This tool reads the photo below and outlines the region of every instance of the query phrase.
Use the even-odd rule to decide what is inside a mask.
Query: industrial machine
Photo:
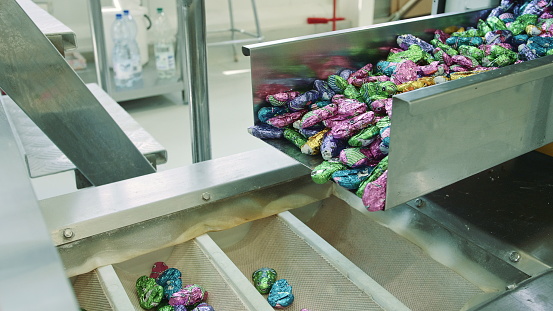
[[[356,195],[332,183],[314,184],[309,171],[320,160],[303,155],[286,143],[267,141],[284,153],[270,147],[157,173],[146,170],[139,176],[98,185],[72,193],[38,201],[34,198],[14,133],[4,108],[0,116],[2,154],[1,207],[0,310],[77,310],[77,305],[87,310],[141,310],[134,284],[141,275],[148,275],[154,262],[162,261],[182,271],[184,284],[201,284],[209,293],[208,303],[218,310],[274,310],[252,285],[251,274],[260,267],[272,267],[292,285],[295,300],[288,310],[551,310],[553,244],[549,238],[553,223],[550,209],[553,159],[533,150],[553,141],[553,128],[549,116],[553,105],[551,56],[398,95],[394,99],[394,121],[392,129],[386,211],[369,213]],[[379,47],[389,45],[399,33],[410,33],[425,39],[430,30],[455,25],[474,25],[488,10],[433,16],[247,46],[243,52],[251,58],[254,112],[258,107],[257,90],[271,83],[286,84],[295,89],[305,88],[314,78],[307,69],[301,79],[289,74],[339,55],[357,64],[381,58]],[[15,12],[14,1],[1,0]],[[96,181],[94,174],[84,176]]]

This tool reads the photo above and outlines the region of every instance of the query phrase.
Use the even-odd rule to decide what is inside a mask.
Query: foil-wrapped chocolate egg
[[[215,311],[214,308],[206,303],[201,303],[198,305],[193,309],[190,311]]]
[[[155,278],[150,278],[146,276],[141,276],[136,282],[135,286],[139,299],[139,303],[141,307],[148,310],[156,306],[160,303],[163,298],[164,291],[163,287],[157,284]]]
[[[177,292],[182,286],[182,282],[181,278],[182,274],[178,269],[174,268],[169,268],[162,273],[156,280],[157,284],[163,287],[164,293],[165,298],[169,299],[173,293]]]
[[[292,287],[285,278],[280,280],[276,281],[269,293],[267,300],[271,306],[278,309],[287,307],[291,305],[294,300],[294,296],[292,293]]]
[[[173,306],[185,306],[187,309],[195,306],[201,303],[206,301],[208,296],[208,292],[203,289],[200,285],[195,284],[191,284],[185,286],[178,291],[173,294],[172,295],[169,300],[169,304]]]
[[[277,277],[277,273],[273,268],[263,267],[253,272],[252,277],[253,282],[256,289],[262,294],[268,294],[271,288],[276,281]]]

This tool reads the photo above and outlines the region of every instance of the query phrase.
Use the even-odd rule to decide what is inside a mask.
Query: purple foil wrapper
[[[332,128],[337,124],[339,124],[345,120],[347,120],[351,118],[349,117],[351,116],[338,114],[326,119],[322,122],[324,126],[328,128]]]
[[[321,155],[323,159],[328,161],[334,158],[337,158],[342,150],[347,147],[347,140],[342,139],[338,139],[332,136],[327,133],[323,139],[320,149]]]
[[[283,129],[272,126],[268,124],[261,123],[261,124],[256,125],[248,128],[248,132],[255,137],[262,139],[279,139],[283,138]]]
[[[374,122],[374,112],[370,111],[359,115],[347,120],[345,120],[335,124],[334,125],[329,133],[329,134],[336,138],[340,139],[347,138],[353,135],[360,130],[373,122]]]
[[[446,64],[442,64],[438,61],[436,61],[429,64],[430,65],[420,66],[418,71],[417,73],[418,77],[426,77],[440,75],[444,75],[448,73],[448,67]]]
[[[205,301],[207,299],[208,293],[200,286],[195,284],[191,284],[185,286],[177,292],[173,294],[169,300],[169,305],[174,306],[183,305],[187,307],[190,307]]]
[[[303,116],[307,111],[308,110],[303,110],[295,112],[287,113],[280,115],[274,117],[267,120],[267,124],[277,127],[282,128],[292,124],[296,121],[302,118]]]
[[[368,161],[367,163],[372,166],[377,165],[386,155],[381,151],[380,146],[382,139],[378,137],[366,148],[361,149],[361,152],[367,157]]]
[[[407,50],[410,46],[415,44],[420,46],[423,50],[429,53],[431,53],[434,49],[434,47],[429,43],[421,39],[416,37],[411,34],[405,34],[403,35],[399,35],[397,38],[397,42],[400,47],[405,50]]]
[[[366,104],[354,99],[344,98],[336,98],[332,101],[337,104],[338,107],[336,115],[355,116],[363,113],[367,111],[367,106]]]
[[[201,303],[198,305],[193,309],[190,311],[215,311],[214,308],[206,303]]]
[[[527,60],[527,61],[539,58],[539,55],[538,55],[533,51],[525,44],[521,44],[518,49],[519,51],[519,55],[520,59]]]
[[[419,67],[413,61],[409,60],[405,60],[397,65],[395,70],[391,78],[392,82],[399,85],[407,82],[416,80],[418,78],[417,73]]]
[[[513,37],[513,33],[509,30],[495,30],[489,32],[485,34],[485,39],[487,44],[511,43]]]
[[[379,211],[384,210],[385,204],[386,194],[387,174],[386,170],[382,175],[372,182],[369,182],[365,188],[362,198],[362,201],[369,211]]]
[[[354,73],[354,71],[350,69],[342,69],[336,74],[346,80]]]
[[[315,110],[313,110],[308,112],[302,117],[300,125],[301,128],[307,128],[313,126],[318,123],[332,116],[336,115],[338,108],[338,104],[330,104],[326,106]]]
[[[305,109],[305,107],[313,102],[317,101],[320,97],[320,95],[318,91],[314,90],[310,90],[291,100],[288,104],[289,109],[293,111],[298,111],[304,109]]]
[[[318,90],[319,96],[318,100],[329,101],[336,94],[328,84],[326,81],[320,80],[315,80],[314,83],[314,87],[317,92]]]

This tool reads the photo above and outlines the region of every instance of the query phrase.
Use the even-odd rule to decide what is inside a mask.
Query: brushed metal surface
[[[53,245],[43,219],[30,181],[26,174],[26,170],[13,134],[2,107],[0,107],[0,145],[2,149],[0,153],[0,226],[0,272],[0,309],[4,311],[35,310],[46,310],[50,311],[67,310],[77,310],[77,304],[61,263],[59,255]],[[29,299],[29,292],[23,289],[28,288],[31,283],[33,288],[41,288],[32,292],[33,299]]]
[[[77,47],[76,36],[74,32],[71,29],[41,8],[31,0],[17,0],[17,2],[25,12],[46,37],[49,38],[61,54],[64,54],[64,51],[73,49]]]
[[[14,0],[1,0],[0,21],[0,73],[0,86],[76,166],[93,185],[102,185],[155,172],[153,167],[132,143],[53,46]]]
[[[2,96],[0,102],[3,104],[10,121],[21,143],[29,171],[29,175],[33,178],[49,175],[76,169],[75,166],[40,128],[33,122],[9,96]],[[96,84],[86,84],[90,91],[113,119],[121,128],[141,153],[146,156],[153,155],[156,160],[156,166],[167,162],[167,151],[116,102]]]
[[[470,77],[394,96],[386,207],[388,209],[467,177],[553,141],[553,126],[549,119],[553,98],[550,86],[553,81],[552,57],[546,57],[515,65]],[[488,10],[463,13],[447,14],[419,18],[302,37],[250,45],[243,48],[244,55],[249,55],[252,69],[253,107],[255,122],[259,123],[256,112],[266,104],[263,96],[271,92],[293,89],[298,90],[309,90],[314,79],[324,79],[339,69],[348,68],[357,69],[368,63],[373,63],[386,57],[388,53],[386,47],[396,46],[396,36],[407,32],[426,40],[432,39],[434,29],[442,29],[452,25],[475,25],[479,19],[487,15]],[[289,152],[291,143],[266,141],[311,168],[323,160],[319,157],[310,157],[297,152]]]

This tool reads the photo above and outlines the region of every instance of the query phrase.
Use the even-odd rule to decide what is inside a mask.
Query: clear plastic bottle
[[[132,59],[131,50],[128,41],[129,31],[123,19],[122,14],[116,14],[116,18],[112,25],[112,36],[114,43],[112,54],[114,77],[115,83],[117,87],[131,87],[133,84]]]
[[[137,33],[137,26],[136,22],[131,15],[129,10],[123,10],[123,20],[127,26],[129,37],[128,35],[130,50],[131,48],[132,62],[132,76],[135,81],[140,81],[142,78],[142,68],[140,50],[136,39]]]
[[[154,44],[154,51],[156,62],[156,67],[159,78],[170,78],[174,76],[176,72],[175,56],[174,49],[174,39],[171,33],[171,25],[167,17],[163,11],[163,8],[157,8],[157,15],[153,23],[155,39]]]

